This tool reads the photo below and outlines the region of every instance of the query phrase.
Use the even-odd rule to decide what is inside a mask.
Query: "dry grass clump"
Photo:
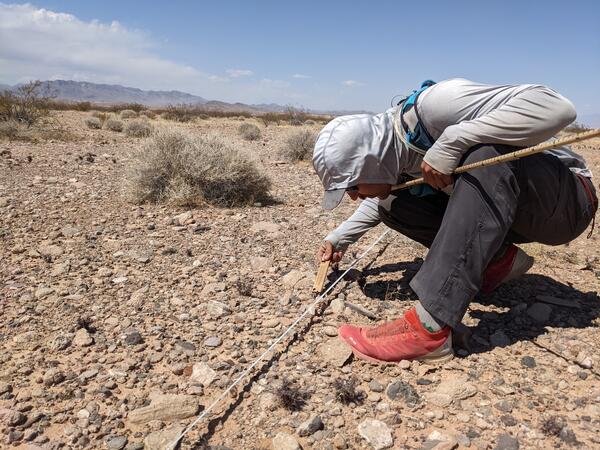
[[[153,119],[156,117],[156,113],[154,111],[150,110],[144,110],[139,113],[140,117],[145,117],[149,119]]]
[[[136,111],[129,109],[125,109],[120,112],[120,118],[123,119],[137,118],[138,117],[138,113]]]
[[[261,133],[260,129],[256,125],[249,123],[244,123],[239,126],[238,131],[239,133],[245,140],[252,141],[259,139],[261,137]]]
[[[191,105],[181,104],[179,105],[171,105],[167,106],[165,111],[161,115],[162,119],[171,120],[178,122],[185,123],[192,121],[197,114],[196,108]]]
[[[184,206],[195,206],[207,203],[222,206],[230,206],[247,205],[267,198],[271,182],[248,156],[237,149],[228,146],[216,138],[193,136],[177,131],[167,129],[156,132],[153,137],[146,141],[140,149],[133,154],[126,180],[126,193],[129,199],[137,203],[152,202],[169,202]]]
[[[281,406],[290,411],[299,411],[303,409],[311,395],[307,392],[302,390],[287,379],[283,379],[280,385],[275,392]]]
[[[141,120],[135,120],[127,123],[125,127],[125,131],[126,135],[133,137],[147,137],[152,134],[153,128],[147,121]]]
[[[10,141],[16,138],[19,132],[19,125],[17,121],[13,120],[6,121],[0,121],[0,138],[6,138]]]
[[[313,151],[317,136],[315,132],[308,130],[303,130],[294,132],[289,135],[286,140],[286,146],[282,148],[280,152],[283,158],[290,161],[300,161],[309,160],[312,156]]]
[[[102,127],[102,122],[99,118],[95,117],[87,117],[85,121],[87,127],[91,129],[101,129]]]
[[[104,128],[115,132],[122,132],[124,127],[124,125],[122,121],[117,119],[113,117],[111,117],[106,120],[104,124]]]
[[[335,393],[336,398],[343,404],[348,404],[353,403],[357,404],[363,401],[365,397],[365,393],[357,389],[358,382],[355,378],[345,379],[337,379],[333,382],[333,386]]]

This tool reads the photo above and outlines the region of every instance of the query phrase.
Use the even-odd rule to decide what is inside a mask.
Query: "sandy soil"
[[[145,448],[159,448],[217,397],[312,301],[313,254],[322,237],[355,208],[348,200],[331,214],[320,210],[321,187],[309,163],[283,164],[276,153],[295,126],[261,126],[263,138],[250,143],[237,135],[238,119],[212,119],[184,125],[153,119],[154,126],[176,126],[194,133],[211,133],[254,154],[272,178],[275,203],[244,208],[208,208],[189,210],[162,205],[131,205],[119,193],[129,150],[140,145],[140,140],[109,131],[85,129],[85,113],[60,113],[60,120],[76,138],[74,142],[0,143],[0,419],[3,448]],[[412,304],[408,282],[420,265],[426,249],[396,234],[389,234],[327,298],[326,305],[311,322],[302,322],[300,336],[289,337],[262,366],[186,436],[181,448],[282,449],[383,448],[434,449],[600,448],[600,257],[598,230],[588,240],[585,234],[566,246],[525,245],[537,261],[529,274],[498,289],[494,294],[476,298],[463,321],[472,335],[457,346],[457,357],[439,368],[416,363],[376,367],[351,358],[336,337],[336,328],[344,322],[375,323],[347,305],[360,305],[380,319],[397,317]],[[587,158],[592,170],[600,174],[600,139],[574,146]],[[300,391],[297,411],[282,407],[281,387],[285,380]],[[349,250],[348,262],[384,231],[380,225]],[[340,395],[339,380],[354,382],[356,391]]]

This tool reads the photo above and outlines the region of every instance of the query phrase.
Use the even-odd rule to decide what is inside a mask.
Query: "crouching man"
[[[323,204],[325,209],[334,209],[346,194],[354,201],[363,199],[354,214],[326,237],[318,252],[319,260],[339,261],[345,249],[380,222],[427,247],[429,251],[422,266],[410,284],[420,300],[399,319],[371,328],[342,325],[338,335],[350,346],[357,357],[374,362],[393,362],[412,359],[443,361],[452,358],[451,330],[459,324],[471,300],[479,291],[491,292],[500,284],[523,274],[533,265],[533,259],[514,244],[535,242],[551,245],[565,244],[580,235],[594,218],[598,203],[590,172],[583,158],[566,146],[514,161],[480,169],[456,176],[450,175],[456,167],[494,157],[548,140],[574,120],[577,115],[571,102],[550,88],[540,85],[486,85],[462,79],[451,79],[439,83],[427,82],[396,107],[377,115],[353,115],[338,117],[325,126],[319,135],[314,150],[313,165],[325,189]],[[409,178],[421,176],[429,183],[410,190],[391,191],[391,187]]]

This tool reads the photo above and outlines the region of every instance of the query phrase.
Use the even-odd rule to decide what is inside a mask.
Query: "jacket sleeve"
[[[350,217],[325,237],[324,241],[330,241],[335,249],[345,251],[348,246],[355,242],[369,230],[379,224],[381,221],[378,210],[378,199],[367,198],[363,200],[351,217]]]
[[[424,161],[432,167],[442,173],[449,174],[458,166],[463,154],[474,145],[481,144],[501,144],[515,146],[529,146],[536,145],[550,138],[576,119],[576,112],[572,103],[567,99],[553,90],[544,86],[536,86],[521,92],[499,107],[482,116],[446,127],[434,144],[426,153]]]

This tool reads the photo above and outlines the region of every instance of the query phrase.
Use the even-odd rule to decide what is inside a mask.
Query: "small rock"
[[[547,322],[550,318],[552,311],[552,307],[547,304],[543,303],[535,303],[527,309],[527,315],[532,318],[535,322],[542,323]]]
[[[423,445],[422,449],[433,450],[451,450],[455,449],[458,445],[458,441],[456,437],[452,434],[444,431],[439,430],[435,430],[428,435],[426,440]]]
[[[196,414],[199,407],[196,397],[187,395],[165,394],[154,397],[150,405],[129,412],[128,419],[135,424],[143,424],[155,420],[167,422],[188,418]]]
[[[173,445],[178,436],[184,431],[184,427],[180,426],[175,426],[170,428],[169,428],[148,434],[144,440],[144,450],[164,450],[171,447],[168,446]]]
[[[277,318],[266,319],[262,324],[262,326],[266,328],[273,328],[277,327],[280,323],[280,320]]]
[[[13,427],[18,426],[24,424],[27,420],[27,416],[24,414],[18,411],[12,411],[8,413],[7,413],[4,418],[6,422],[8,425]]]
[[[502,434],[497,437],[496,441],[496,445],[493,450],[518,450],[520,447],[518,439],[507,434]]]
[[[216,336],[212,336],[205,339],[204,344],[207,347],[214,348],[219,347],[222,343],[222,341],[220,337]]]
[[[319,345],[317,351],[320,356],[323,360],[332,364],[337,367],[341,367],[350,358],[352,351],[350,347],[338,338],[333,338]]]
[[[183,226],[187,224],[193,218],[193,214],[190,210],[186,212],[182,213],[173,217],[173,219],[174,223],[179,224],[177,225]]]
[[[511,342],[509,337],[501,330],[498,330],[490,336],[490,342],[492,346],[497,347],[504,347],[509,346]]]
[[[368,418],[359,424],[358,429],[360,436],[364,438],[371,447],[376,450],[384,449],[392,447],[394,443],[392,433],[388,426],[385,423],[375,419]]]
[[[392,383],[388,386],[387,391],[387,395],[391,400],[395,400],[399,396],[404,399],[407,405],[411,407],[417,405],[420,401],[420,397],[416,391],[409,383],[400,380]]]
[[[43,376],[43,381],[44,385],[50,387],[58,384],[65,380],[66,376],[63,372],[56,368],[51,368],[46,371]]]
[[[118,436],[110,438],[107,442],[107,445],[108,449],[113,450],[120,450],[124,448],[127,443],[127,437],[123,436]]]
[[[315,432],[324,428],[324,425],[320,416],[313,416],[306,421],[299,425],[296,431],[299,436],[304,437],[309,436],[315,433]]]
[[[204,362],[193,364],[192,373],[190,377],[190,382],[200,384],[206,387],[212,383],[216,377],[216,373],[208,364]]]
[[[292,288],[298,284],[298,282],[305,278],[306,278],[307,274],[303,272],[293,269],[282,278],[282,281],[283,285],[287,287]]]
[[[505,426],[515,426],[517,423],[516,419],[512,416],[507,414],[500,417],[500,419]]]
[[[214,318],[221,318],[230,315],[232,311],[229,306],[221,302],[214,300],[210,300],[207,305],[207,310],[210,315]]]
[[[508,413],[512,412],[514,406],[512,402],[508,400],[502,400],[494,405],[495,408],[503,412]]]
[[[474,395],[477,393],[477,388],[470,383],[469,384],[467,375],[462,375],[441,382],[434,392],[426,394],[427,399],[433,404],[440,407],[447,407],[456,401],[465,399]]]
[[[336,298],[331,301],[330,306],[333,312],[337,314],[340,314],[344,312],[346,306],[344,300],[343,300],[339,298]]]
[[[272,234],[272,233],[276,233],[280,230],[280,226],[278,224],[270,222],[256,222],[258,223],[254,223],[251,227],[251,231],[256,232],[264,231],[265,232]]]
[[[273,264],[273,260],[272,258],[262,257],[251,257],[250,260],[250,264],[253,270],[255,271],[268,270]]]
[[[47,297],[55,292],[56,291],[52,288],[46,287],[41,287],[36,290],[34,295],[36,299],[42,299]]]
[[[535,368],[536,366],[536,362],[534,358],[530,356],[523,356],[521,359],[521,364],[526,367],[529,368]]]
[[[4,382],[0,382],[0,395],[12,392],[12,386],[8,383]]]
[[[399,364],[398,365],[400,369],[406,370],[410,369],[411,366],[411,362],[408,360],[401,360]]]
[[[580,351],[582,352],[579,352],[576,358],[576,362],[583,368],[587,369],[591,369],[593,366],[593,361],[584,351]]]
[[[131,346],[136,345],[138,345],[144,342],[143,338],[139,331],[133,328],[129,328],[123,331],[123,342],[127,345]]]
[[[272,443],[272,450],[301,450],[301,447],[297,441],[294,436],[283,432],[280,432],[273,438]]]
[[[374,392],[379,393],[383,392],[383,391],[385,387],[378,381],[374,379],[369,382],[369,389]]]

